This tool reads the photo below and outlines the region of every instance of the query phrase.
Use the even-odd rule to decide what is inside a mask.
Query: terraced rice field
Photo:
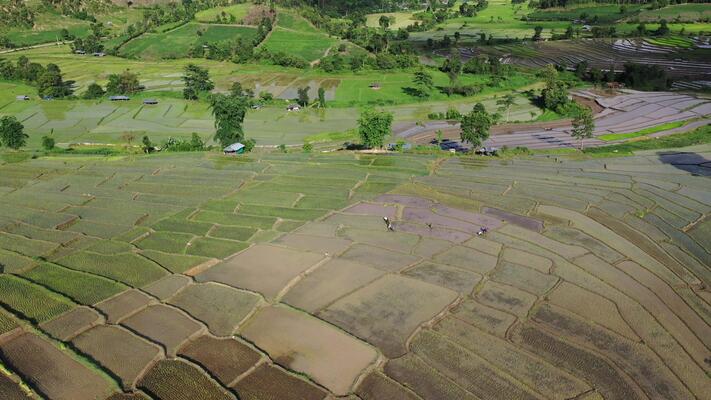
[[[612,65],[616,71],[622,71],[624,63],[628,62],[657,65],[665,69],[671,77],[699,80],[706,79],[711,73],[711,67],[708,63],[708,49],[696,48],[692,51],[679,52],[689,48],[688,44],[681,46],[671,47],[667,45],[656,45],[643,40],[631,39],[617,39],[613,41],[602,39],[583,39],[579,40],[527,43],[523,45],[506,45],[494,47],[495,52],[503,58],[503,62],[534,67],[542,67],[548,64],[565,64],[571,67],[583,60],[587,60],[590,66],[609,71]]]
[[[710,392],[711,284],[711,185],[711,146],[703,145],[681,151],[643,152],[626,158],[574,159],[538,156],[502,161],[465,157],[437,158],[425,155],[309,154],[268,154],[229,158],[213,154],[185,154],[119,158],[53,157],[0,165],[0,232],[48,245],[38,247],[0,240],[4,253],[33,261],[5,268],[0,276],[0,387],[17,392],[19,383],[49,399],[242,399],[321,400],[340,397],[355,399],[702,399]],[[636,103],[613,97],[608,105],[621,110]],[[42,263],[31,257],[40,251]]]
[[[585,141],[584,146],[597,146],[639,137],[657,137],[690,130],[700,126],[708,125],[711,121],[711,101],[705,98],[666,92],[644,92],[629,90],[624,90],[613,96],[603,96],[587,91],[578,91],[576,95],[594,101],[602,109],[595,117],[595,127],[592,138]],[[566,120],[554,126],[515,125],[495,127],[491,136],[484,144],[488,146],[501,147],[505,145],[509,147],[523,146],[534,149],[544,149],[567,148],[580,146],[570,135],[572,125]],[[397,126],[394,130],[395,135],[416,143],[431,143],[435,138],[435,131],[442,130],[447,141],[442,146],[456,149],[467,148],[460,140],[460,130],[458,125],[445,122],[434,122],[418,126],[404,124]]]

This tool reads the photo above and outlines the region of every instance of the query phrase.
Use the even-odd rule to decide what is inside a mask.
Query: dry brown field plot
[[[557,155],[536,155],[510,159],[397,155],[279,153],[230,158],[201,154],[163,155],[116,160],[42,157],[19,164],[0,163],[0,399],[25,398],[26,393],[51,400],[196,400],[450,400],[606,400],[711,399],[711,146],[702,145],[681,150],[639,152],[632,156],[603,158]],[[609,113],[609,120],[632,126],[646,121],[626,121],[621,115],[653,113],[659,103],[682,107],[683,96],[650,95],[640,104],[632,97],[607,99],[627,114]],[[690,102],[679,114],[708,105]]]

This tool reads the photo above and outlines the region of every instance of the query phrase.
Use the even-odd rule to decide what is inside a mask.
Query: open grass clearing
[[[204,23],[210,23],[214,22],[224,13],[235,18],[237,23],[242,23],[243,20],[247,15],[249,11],[254,5],[250,3],[243,3],[239,4],[236,4],[211,8],[197,12],[195,15],[195,20]]]

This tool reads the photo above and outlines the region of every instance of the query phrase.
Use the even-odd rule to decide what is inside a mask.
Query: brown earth
[[[321,389],[274,366],[267,364],[263,364],[247,376],[239,381],[233,388],[237,391],[241,400],[323,400],[326,396],[326,392]]]
[[[0,357],[4,363],[17,373],[38,392],[44,396],[56,400],[93,400],[107,397],[112,391],[109,383],[82,364],[57,348],[49,342],[31,333],[24,334],[0,345]]]
[[[198,369],[184,362],[176,360],[163,360],[154,365],[139,382],[139,387],[157,399],[162,400],[232,400],[232,396]]]
[[[261,355],[250,347],[235,339],[229,339],[215,338],[208,336],[202,336],[187,344],[179,351],[179,355],[200,365],[204,368],[224,385],[228,386],[238,377],[256,364],[261,359]]]

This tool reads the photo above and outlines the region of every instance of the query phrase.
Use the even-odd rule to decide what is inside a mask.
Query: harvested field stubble
[[[290,400],[322,400],[326,397],[326,392],[318,387],[292,375],[277,367],[267,364],[262,364],[232,387],[238,392],[240,399],[251,400],[267,400],[271,399]]]

